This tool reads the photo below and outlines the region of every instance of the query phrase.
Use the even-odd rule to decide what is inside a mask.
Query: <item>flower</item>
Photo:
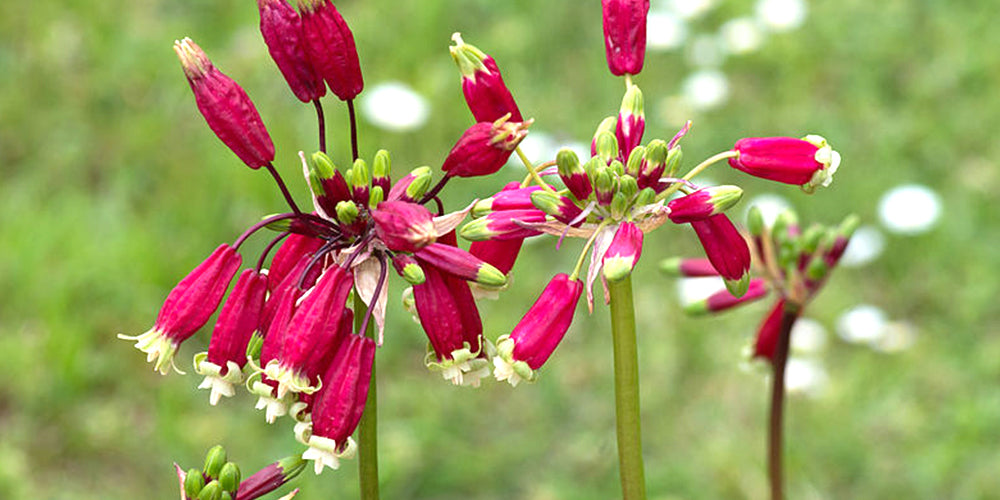
[[[527,129],[532,121],[516,122],[509,121],[510,116],[506,115],[493,122],[480,122],[467,129],[448,155],[443,164],[442,169],[448,177],[470,177],[488,175],[496,172],[505,164],[511,153],[528,133]]]
[[[571,279],[569,275],[561,273],[554,276],[536,301],[514,328],[510,334],[501,336],[497,342],[497,355],[493,358],[495,379],[502,381],[506,380],[514,387],[523,380],[532,381],[538,377],[536,371],[545,363],[564,336],[572,321],[576,307],[583,290],[583,283],[577,279]]]
[[[738,140],[733,148],[737,155],[729,159],[729,163],[732,167],[754,176],[779,182],[801,186],[804,191],[811,193],[817,186],[829,186],[840,163],[840,156],[827,142],[825,138],[817,135],[808,135],[801,139],[786,137],[746,138]]]
[[[642,253],[643,232],[632,222],[622,222],[618,228],[603,258],[602,264],[604,277],[610,282],[620,281],[630,276]]]
[[[154,362],[154,369],[165,375],[173,364],[173,357],[179,345],[204,325],[219,305],[232,278],[240,267],[242,259],[233,247],[223,243],[212,254],[174,287],[167,297],[152,328],[143,334],[136,336],[117,335],[120,339],[136,341],[135,347],[147,354],[147,362]]]
[[[237,83],[217,69],[208,58],[202,49],[189,38],[174,42],[174,50],[179,58],[185,74],[195,96],[197,106],[210,127],[220,140],[228,147],[248,166],[253,169],[268,165],[274,160],[275,152],[271,139],[254,105],[245,92]]]
[[[322,77],[314,69],[305,51],[301,19],[298,13],[284,0],[257,0],[260,17],[260,31],[270,54],[295,96],[302,102],[309,102],[323,97],[327,90]]]
[[[404,252],[415,252],[434,242],[437,237],[432,214],[424,207],[415,203],[399,201],[388,201],[380,203],[372,213],[376,235],[383,241],[390,250]]]
[[[617,76],[625,74],[638,74],[642,70],[646,45],[646,18],[649,8],[649,0],[602,0],[603,20],[603,27],[607,60],[610,71]]]
[[[717,214],[702,220],[691,222],[709,260],[713,266],[726,281],[726,286],[733,295],[741,296],[745,293],[749,278],[750,261],[750,253],[745,240],[729,219],[723,214]]]
[[[666,205],[670,210],[669,217],[671,221],[678,224],[699,221],[721,213],[735,205],[742,198],[743,190],[736,186],[723,185],[725,186],[714,186],[700,189],[689,194],[675,199]]]
[[[477,122],[493,122],[508,114],[513,122],[522,122],[523,118],[510,92],[504,82],[494,59],[484,53],[478,48],[463,41],[459,33],[453,33],[452,40],[457,44],[448,48],[462,75],[462,86],[467,104]]]
[[[352,32],[333,4],[328,0],[297,0],[301,14],[302,28],[305,51],[317,73],[323,77],[332,92],[344,101],[351,100],[362,91],[364,84],[357,52]]]

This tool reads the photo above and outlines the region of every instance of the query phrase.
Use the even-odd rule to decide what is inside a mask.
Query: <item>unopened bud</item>
[[[642,93],[638,85],[629,85],[623,98],[616,127],[616,137],[621,151],[627,153],[640,144],[644,132],[645,122]]]
[[[227,455],[225,449],[220,445],[216,445],[207,452],[203,469],[205,475],[206,475],[210,478],[217,478],[219,473],[224,465],[227,461]]]
[[[645,162],[646,148],[642,146],[635,146],[630,153],[625,168],[625,173],[636,178],[642,173],[644,169],[643,167]]]
[[[352,196],[355,202],[365,206],[369,200],[371,179],[368,167],[365,161],[359,158],[354,163],[351,172],[350,182],[352,190]]]
[[[664,175],[667,177],[675,177],[680,165],[683,155],[681,148],[678,146],[669,150],[666,160],[666,165],[664,171]]]
[[[390,189],[391,177],[391,157],[389,152],[384,149],[380,149],[374,156],[372,168],[372,185],[381,187],[384,193],[388,193]]]
[[[566,147],[559,151],[556,157],[557,168],[560,176],[566,186],[577,200],[584,200],[589,197],[593,189],[585,169],[581,165],[576,153]]]
[[[610,205],[615,193],[613,180],[611,175],[607,168],[601,168],[596,172],[594,185],[597,202],[602,205]]]
[[[383,190],[381,186],[373,186],[370,193],[369,198],[369,208],[375,208],[380,202],[384,201],[384,197]]]
[[[633,205],[640,207],[652,204],[655,200],[657,192],[653,188],[647,187],[639,191],[637,196]]]
[[[611,161],[619,156],[619,144],[613,133],[609,132],[601,132],[596,139],[596,154],[602,158],[606,163],[610,163]]]
[[[619,191],[624,194],[626,200],[631,200],[639,190],[637,180],[631,175],[627,174],[619,178]]]
[[[628,207],[628,199],[624,192],[618,190],[614,195],[614,196],[610,205],[611,212],[613,219],[621,219]]]
[[[762,236],[764,228],[764,221],[762,211],[756,204],[750,207],[747,216],[747,228],[750,234],[755,237],[759,237]]]
[[[418,285],[423,283],[427,280],[424,271],[413,257],[407,254],[398,253],[393,255],[392,260],[392,264],[399,275],[412,285]]]
[[[197,469],[193,468],[187,471],[184,481],[184,491],[186,498],[193,499],[197,498],[205,485],[205,481],[202,472]]]
[[[199,500],[221,500],[221,495],[223,490],[218,480],[212,480],[201,490],[197,498]]]
[[[614,173],[614,177],[619,177],[625,174],[624,166],[621,161],[616,159],[610,162],[608,167],[610,171]]]
[[[359,214],[359,210],[356,204],[351,201],[342,201],[336,204],[336,217],[343,225],[351,225],[356,221]]]
[[[613,135],[616,129],[617,118],[613,116],[609,116],[600,122],[593,136],[591,146],[591,156],[597,156],[597,141],[599,136],[603,133],[609,133]]]
[[[241,473],[237,464],[233,462],[227,462],[222,468],[219,474],[219,482],[223,490],[230,493],[235,493],[241,481]]]

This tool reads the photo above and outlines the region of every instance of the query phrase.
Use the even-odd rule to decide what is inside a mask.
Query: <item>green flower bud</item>
[[[591,184],[596,184],[598,172],[607,168],[607,162],[606,162],[598,156],[594,156],[583,166],[589,178]]]
[[[246,355],[254,360],[259,358],[263,343],[263,337],[259,331],[255,331],[252,335],[248,343],[246,351]]]
[[[617,178],[625,174],[624,166],[619,160],[614,160],[609,163],[609,169],[614,173]]]
[[[225,449],[220,445],[215,445],[206,454],[205,462],[203,468],[204,474],[211,478],[217,478],[219,473],[223,466],[227,461],[227,455]]]
[[[374,208],[378,206],[378,204],[384,201],[384,195],[383,190],[381,186],[373,186],[370,193],[369,198],[369,207]]]
[[[838,234],[842,237],[850,239],[860,224],[860,218],[855,214],[850,214],[841,223],[838,229]]]
[[[232,462],[227,462],[222,468],[219,474],[219,482],[223,490],[230,493],[235,494],[241,480],[241,473],[237,464]]]
[[[366,163],[363,159],[359,158],[354,163],[351,172],[350,183],[353,188],[367,187],[370,185],[371,180],[368,167]]]
[[[351,201],[342,201],[337,203],[336,208],[336,218],[342,223],[346,225],[352,224],[357,218],[359,214],[359,210],[356,204]]]
[[[809,263],[806,269],[806,274],[807,278],[813,281],[820,281],[826,276],[829,271],[829,268],[822,258],[814,258]]]
[[[660,139],[655,139],[648,144],[645,148],[645,158],[648,163],[657,164],[665,164],[669,152],[667,147],[667,143]]]
[[[826,230],[818,224],[813,224],[804,232],[801,238],[801,249],[803,254],[811,254],[816,251],[826,234]]]
[[[221,495],[223,490],[218,480],[213,480],[206,485],[200,492],[197,498],[199,500],[221,500]]]
[[[637,195],[633,205],[640,207],[652,204],[655,200],[656,196],[656,191],[652,188],[647,187],[639,191],[638,195]]]
[[[204,478],[200,470],[193,468],[187,471],[184,482],[184,493],[187,498],[194,499],[198,497],[205,484]]]
[[[750,207],[747,216],[747,228],[750,234],[755,237],[759,237],[763,235],[764,227],[764,222],[763,215],[760,209],[756,204]]]
[[[628,199],[624,193],[620,191],[615,193],[610,206],[613,219],[621,219],[628,207]]]
[[[680,165],[683,155],[680,146],[675,146],[674,148],[669,150],[666,160],[666,166],[664,172],[664,176],[669,177],[675,177]]]
[[[432,180],[432,172],[429,166],[423,166],[412,170],[410,174],[414,177],[412,181],[407,187],[405,191],[407,196],[411,199],[416,200],[420,200],[429,188]]]
[[[632,200],[639,190],[636,178],[627,174],[619,178],[619,191],[624,195],[626,200]]]
[[[597,155],[599,156],[607,163],[618,157],[619,153],[619,146],[613,132],[601,132],[596,139],[596,147]]]
[[[645,160],[646,150],[645,146],[637,146],[631,151],[625,167],[625,173],[633,177],[637,178],[643,170],[643,164]]]
[[[381,149],[374,155],[372,170],[372,175],[373,179],[386,179],[386,184],[391,175],[391,159],[390,154],[386,149]],[[376,182],[376,186],[381,184]]]

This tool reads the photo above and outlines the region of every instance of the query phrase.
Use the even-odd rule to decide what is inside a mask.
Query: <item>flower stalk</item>
[[[619,470],[624,500],[644,500],[646,496],[642,453],[638,363],[635,318],[632,292],[631,277],[629,276],[622,280],[609,283],[611,324],[612,328],[614,360],[617,441],[619,460]]]
[[[371,373],[371,382],[365,408],[358,427],[358,456],[360,496],[361,500],[379,500],[378,466],[377,399],[376,365],[373,361]],[[354,297],[355,323],[355,328],[361,328],[365,321],[366,305],[357,293]],[[377,340],[372,323],[367,322],[365,331],[358,333]]]
[[[783,413],[785,390],[785,371],[789,352],[791,331],[798,316],[794,306],[790,304],[786,304],[782,317],[778,341],[773,362],[773,375],[770,405],[768,444],[768,473],[770,485],[771,500],[783,500],[783,466],[782,462],[783,434]]]

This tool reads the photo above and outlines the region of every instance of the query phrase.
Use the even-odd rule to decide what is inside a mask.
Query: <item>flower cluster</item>
[[[307,463],[300,455],[293,455],[271,463],[249,477],[241,480],[241,471],[236,462],[228,461],[226,451],[221,445],[213,446],[206,454],[203,469],[191,468],[185,472],[178,464],[174,464],[183,498],[194,499],[230,500],[238,498],[242,500],[250,500],[261,497],[277,489],[300,474],[304,469]],[[289,499],[295,496],[298,489],[281,498]]]

